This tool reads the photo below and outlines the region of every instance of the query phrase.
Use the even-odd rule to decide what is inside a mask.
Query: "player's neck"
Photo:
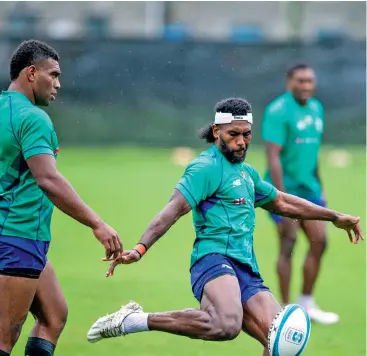
[[[28,98],[33,104],[35,104],[35,100],[34,95],[32,91],[28,89],[26,89],[16,81],[15,81],[11,83],[8,89],[8,91],[13,91],[18,92],[22,94]]]
[[[307,98],[306,100],[301,100],[303,99],[298,98],[294,95],[292,94],[293,99],[295,100],[297,104],[300,104],[298,105],[305,107],[303,106],[307,106],[308,102]]]

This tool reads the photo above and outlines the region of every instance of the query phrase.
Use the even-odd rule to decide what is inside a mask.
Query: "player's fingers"
[[[115,244],[114,238],[112,235],[109,239],[109,243],[111,248],[111,256],[113,256],[115,258],[119,257],[118,256],[117,246]]]
[[[110,243],[110,240],[108,239],[106,239],[103,243],[105,250],[105,252],[106,258],[110,258],[112,254],[112,247]]]
[[[352,232],[353,230],[352,237],[354,233],[353,242],[355,244],[357,244],[359,239],[359,236],[357,232],[353,229]]]
[[[361,229],[359,225],[359,224],[355,226],[355,230],[358,234],[359,238],[362,240],[364,240],[364,237]]]
[[[112,262],[106,273],[106,277],[113,276],[115,267],[116,267],[118,263],[116,259],[115,261]]]
[[[105,257],[100,259],[103,261],[106,262],[111,262],[115,260],[116,259],[112,256],[114,255],[111,256],[108,258]]]
[[[114,247],[114,251],[113,254],[114,258],[117,258],[119,255],[121,251],[120,246],[117,241],[116,237],[114,237],[112,242]]]
[[[346,230],[348,234],[350,242],[353,243],[353,237],[350,230]]]
[[[116,234],[117,243],[119,247],[119,250],[122,251],[123,251],[123,244],[119,236],[117,235]]]
[[[358,243],[360,237],[359,234],[358,230],[354,227],[353,226],[352,232],[353,230],[354,238],[353,240],[355,244]]]

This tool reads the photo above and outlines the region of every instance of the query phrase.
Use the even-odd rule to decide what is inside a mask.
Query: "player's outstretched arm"
[[[359,239],[365,240],[359,225],[360,218],[347,215],[322,207],[298,197],[278,191],[275,199],[261,206],[266,210],[279,215],[291,218],[303,220],[318,220],[331,221],[338,228],[346,230],[351,242],[358,243]],[[353,230],[355,236],[351,235]]]
[[[133,250],[123,252],[120,257],[119,257],[112,262],[106,274],[106,277],[113,276],[115,267],[119,264],[130,264],[139,261],[149,248],[162,236],[184,215],[191,211],[191,207],[184,196],[177,190],[175,190],[169,202],[159,214],[152,220],[143,234],[139,242]],[[110,259],[105,259],[105,261],[110,261]]]
[[[91,209],[83,202],[66,178],[59,173],[56,167],[56,162],[53,156],[45,154],[40,154],[30,157],[27,161],[28,166],[38,185],[45,193],[55,206],[65,213],[79,222],[91,228],[96,238],[102,243],[105,248],[107,258],[112,256],[117,257],[122,250],[122,244],[116,231],[109,226]]]

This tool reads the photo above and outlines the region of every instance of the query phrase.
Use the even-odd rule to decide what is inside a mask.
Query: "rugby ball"
[[[309,340],[311,329],[311,323],[308,314],[302,306],[294,304],[290,304],[283,308],[274,319],[269,330],[268,337],[268,348],[271,356],[298,356],[302,354]]]

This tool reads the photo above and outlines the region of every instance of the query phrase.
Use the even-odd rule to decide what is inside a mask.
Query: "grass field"
[[[190,254],[194,238],[190,214],[182,219],[146,256],[140,263],[129,266],[119,266],[113,278],[107,279],[103,276],[108,266],[99,261],[104,252],[88,229],[55,210],[53,225],[53,242],[48,256],[55,267],[69,304],[69,316],[68,323],[57,348],[56,355],[71,356],[123,355],[156,356],[178,356],[261,355],[262,346],[243,333],[235,341],[220,343],[202,342],[157,332],[135,334],[122,339],[107,340],[93,345],[86,342],[86,333],[93,322],[100,316],[116,310],[121,304],[133,299],[142,304],[146,311],[161,311],[198,306],[192,295],[188,270]],[[114,227],[118,230],[126,248],[133,247],[148,223],[168,199],[184,168],[172,165],[170,150],[138,149],[70,149],[61,149],[58,163],[60,169],[71,182],[85,200]],[[338,325],[328,326],[313,325],[311,336],[305,355],[346,356],[366,355],[365,339],[366,335],[366,283],[365,244],[351,245],[345,234],[328,225],[330,242],[316,294],[317,300],[322,307],[340,313],[341,321]],[[330,207],[363,217],[362,226],[366,226],[366,199],[365,153],[364,148],[349,150],[353,160],[351,166],[345,169],[332,167],[328,160],[329,150],[323,150],[321,165]],[[255,246],[260,267],[266,283],[278,297],[277,282],[274,268],[276,259],[277,243],[273,225],[264,211],[258,210]],[[294,258],[293,298],[297,297],[301,281],[301,266],[307,245],[303,236],[299,236]],[[12,355],[19,356],[23,355],[25,341],[32,324],[32,318],[28,317],[22,335]],[[262,172],[264,166],[263,151],[253,148],[247,160]]]

